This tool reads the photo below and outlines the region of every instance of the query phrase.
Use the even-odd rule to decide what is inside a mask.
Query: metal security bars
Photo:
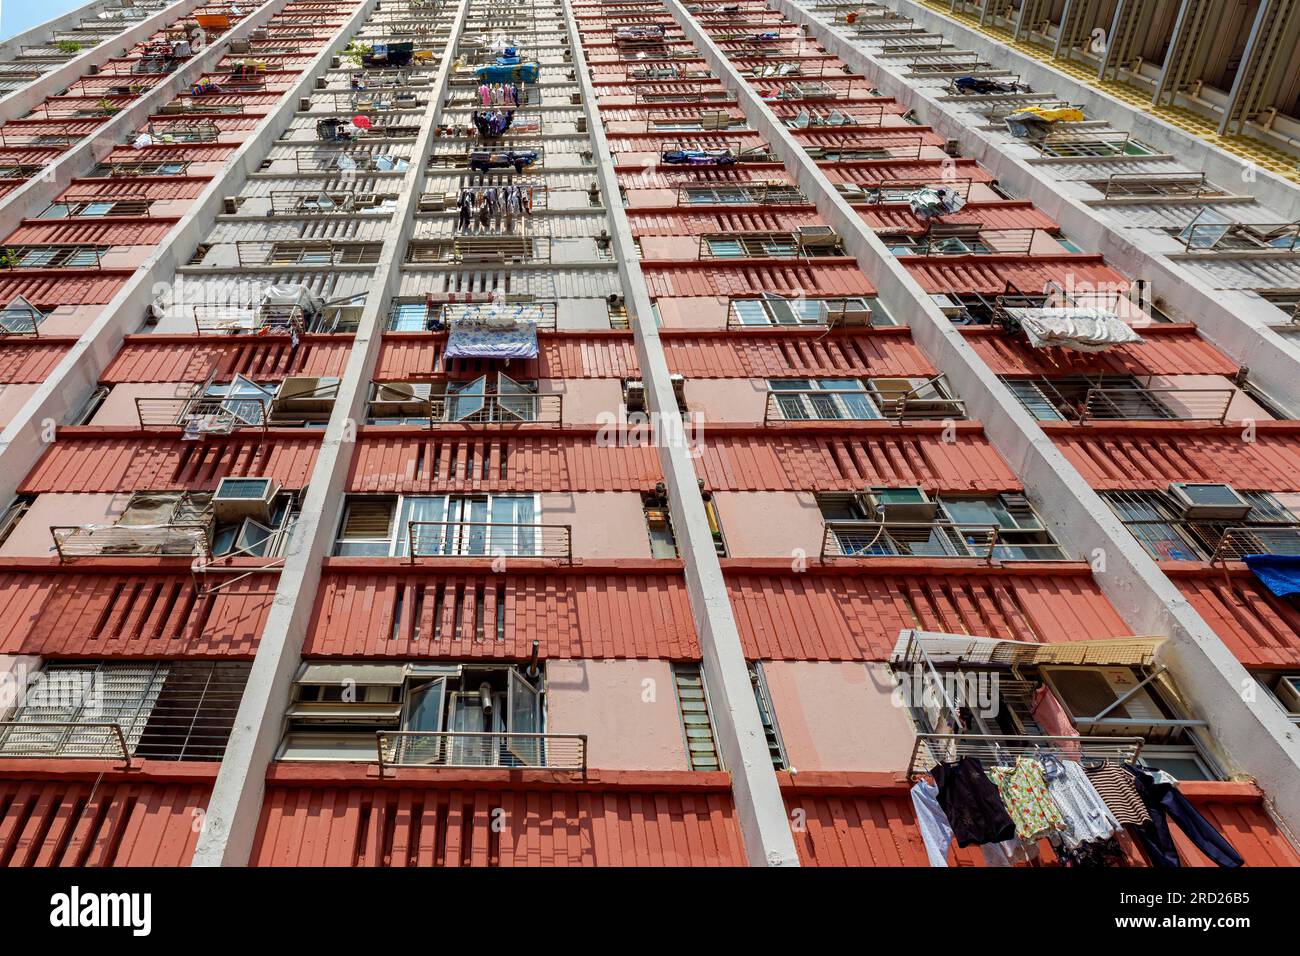
[[[411,558],[484,557],[551,558],[570,565],[573,560],[571,525],[458,521],[448,522],[410,521],[407,528],[407,552]]]
[[[1049,753],[1065,759],[1084,760],[1109,759],[1128,764],[1135,763],[1140,757],[1145,741],[1139,737],[1102,737],[1023,735],[931,734],[917,734],[909,764],[909,778],[928,773],[937,763],[954,761],[965,756],[977,757],[987,767],[1013,763],[1018,756],[1042,756]]]
[[[585,777],[587,772],[588,738],[586,734],[561,734],[497,732],[376,731],[377,760],[380,776],[390,767],[498,767],[551,769],[576,771]]]

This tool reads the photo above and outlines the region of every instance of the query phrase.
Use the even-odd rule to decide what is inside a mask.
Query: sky
[[[85,5],[90,0],[0,0],[0,40],[6,39],[12,36],[78,7]]]

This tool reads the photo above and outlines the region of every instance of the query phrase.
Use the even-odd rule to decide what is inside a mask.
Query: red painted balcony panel
[[[0,575],[0,653],[85,658],[107,658],[129,656],[252,657],[276,587],[276,577],[262,574],[206,598],[197,594],[191,574],[153,574],[133,570],[113,573],[79,571],[75,574],[13,572]]]
[[[720,433],[715,427],[707,433],[696,469],[710,491],[861,491],[865,485],[920,485],[932,491],[1006,491],[1020,489],[1020,482],[978,431],[959,430],[955,441],[944,442],[939,431],[902,430],[897,433],[854,436],[829,436]]]
[[[1243,441],[1240,427],[1232,426],[1206,428],[1183,425],[1164,430],[1138,425],[1134,427],[1090,424],[1079,428],[1047,426],[1058,447],[1095,489],[1110,489],[1162,487],[1173,481],[1229,483],[1243,490],[1292,492],[1300,488],[1300,433],[1273,433],[1261,428],[1252,442]]]
[[[787,809],[805,823],[793,833],[803,866],[929,866],[910,797],[903,790],[882,789],[875,791],[808,793],[786,790]],[[1250,866],[1300,866],[1300,857],[1261,805],[1260,799],[1216,798],[1216,790],[1234,789],[1239,784],[1185,784],[1184,791],[1205,817],[1227,838]],[[1215,865],[1192,845],[1175,823],[1169,828],[1185,866],[1206,867]],[[984,866],[979,847],[958,848],[954,844],[949,853],[950,866]],[[1131,866],[1143,867],[1146,860],[1127,835],[1122,838]],[[1055,860],[1045,840],[1040,842],[1043,862],[1052,866]]]
[[[346,365],[352,337],[303,336],[295,350],[288,339],[224,339],[219,342],[194,340],[162,341],[160,336],[139,335],[129,337],[100,379],[104,384],[163,382],[204,382],[215,373],[223,380],[238,374],[260,381],[277,381],[289,375],[324,376],[341,376]]]
[[[66,270],[62,271],[30,270],[32,274],[26,274],[29,270],[15,270],[0,276],[0,300],[7,302],[20,295],[35,304],[48,308],[64,305],[107,304],[131,276],[129,272],[101,270]]]
[[[1048,282],[1062,283],[1069,277],[1068,288],[1125,290],[1129,283],[1122,275],[1104,264],[1100,256],[1078,255],[1024,257],[964,256],[903,256],[899,259],[927,293],[959,293],[976,292],[989,295],[1004,294],[1009,284],[1027,293],[1039,293]]]
[[[841,163],[824,166],[822,171],[832,183],[851,183],[861,185],[874,185],[879,183],[924,181],[939,184],[945,180],[945,170],[951,170],[954,179],[984,183],[992,180],[993,176],[973,159],[898,160],[885,163]]]
[[[938,374],[905,329],[898,333],[767,333],[724,336],[660,332],[670,370],[689,378],[757,378],[799,376],[931,376]]]
[[[213,163],[224,163],[237,148],[239,144],[205,146],[197,145],[152,146],[139,149],[129,146],[119,146],[108,153],[100,162],[107,164],[118,163],[128,164],[178,162]]]
[[[76,180],[58,197],[59,201],[78,202],[114,198],[141,198],[156,201],[194,199],[201,193],[208,183],[205,178],[168,177],[135,177],[124,180],[102,179],[88,179]]]
[[[759,168],[747,166],[713,167],[702,167],[682,169],[664,166],[651,168],[620,171],[618,177],[619,185],[627,189],[666,189],[687,186],[707,186],[732,185],[753,182],[778,183],[791,184],[794,180],[785,170],[766,166]]]
[[[22,344],[15,342],[0,343],[0,384],[39,383],[46,380],[67,350],[68,345],[44,344],[40,343]]]
[[[996,328],[967,326],[960,329],[975,350],[995,374],[1055,376],[1089,373],[1124,373],[1136,375],[1161,375],[1192,374],[1233,376],[1238,370],[1237,365],[1197,333],[1193,325],[1147,326],[1139,330],[1144,343],[1114,347],[1099,353],[1084,353],[1061,348],[1033,349],[1023,337],[1013,337]]]
[[[13,244],[35,244],[54,243],[129,246],[154,245],[160,242],[175,224],[175,219],[137,219],[128,222],[98,221],[27,221],[11,234],[5,242]]]
[[[430,574],[348,569],[325,574],[304,653],[309,656],[384,657],[427,656],[524,660],[531,656],[531,641],[538,640],[542,658],[698,660],[700,653],[684,581],[680,573],[618,570],[564,574],[460,572]]]
[[[0,779],[0,866],[22,867],[45,866],[77,867],[188,866],[198,839],[197,814],[206,808],[211,786],[206,782],[164,783],[112,780]]]
[[[126,492],[136,490],[214,490],[222,477],[235,476],[274,477],[284,489],[305,488],[319,446],[319,434],[300,438],[278,435],[265,439],[237,437],[190,442],[172,438],[140,435],[71,435],[64,433],[45,453],[19,489],[20,493],[82,492]]]
[[[1288,601],[1274,597],[1248,571],[1227,575],[1216,569],[1207,574],[1196,573],[1171,575],[1185,597],[1241,662],[1248,667],[1300,667],[1300,611]]]
[[[629,220],[633,234],[637,236],[694,236],[710,234],[761,232],[789,232],[801,226],[824,224],[824,220],[812,209],[773,211],[757,205],[742,212],[724,210],[716,212],[661,210],[641,212],[629,211]]]
[[[548,790],[459,789],[332,787],[302,788],[268,785],[252,860],[256,866],[737,866],[746,863],[730,793],[606,791],[578,787]]]
[[[835,574],[728,572],[728,587],[747,656],[755,659],[886,661],[902,629],[912,628],[1045,643],[1124,636],[1132,633],[1082,565],[1057,571],[950,569],[942,573],[870,572],[862,568]]]
[[[809,264],[796,261],[767,260],[759,264],[739,263],[659,266],[651,262],[643,262],[642,267],[651,297],[738,296],[754,296],[768,291],[785,295],[800,294],[812,296],[852,296],[873,295],[875,290],[854,262]]]
[[[539,355],[537,359],[511,364],[511,374],[523,378],[613,378],[636,377],[639,367],[631,334],[590,334],[567,332],[539,335]],[[378,381],[399,381],[428,378],[443,372],[442,357],[447,337],[426,335],[414,336],[385,335],[374,379]]]
[[[1033,229],[1054,232],[1058,226],[1052,219],[1028,203],[969,204],[958,213],[943,218],[944,225],[973,224],[991,230]],[[888,204],[859,208],[859,212],[870,228],[882,232],[904,232],[922,234],[927,228],[927,223],[913,214],[906,204]]]
[[[353,460],[347,489],[354,492],[403,493],[498,491],[542,491],[555,492],[651,490],[662,477],[657,451],[651,445],[600,447],[595,433],[494,437],[436,434],[425,437],[362,435]]]

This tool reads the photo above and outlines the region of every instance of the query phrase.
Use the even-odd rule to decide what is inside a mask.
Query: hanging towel
[[[911,790],[911,797],[929,862],[930,867],[948,867],[947,854],[953,837],[952,829],[937,799],[938,788],[933,784],[920,779]]]

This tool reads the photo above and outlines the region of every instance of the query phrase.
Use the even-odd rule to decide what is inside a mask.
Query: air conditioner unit
[[[279,491],[278,483],[274,479],[258,477],[228,477],[222,479],[212,499],[213,514],[217,521],[223,523],[249,518],[265,523],[270,520],[273,502]]]
[[[644,382],[640,380],[629,380],[624,387],[624,403],[629,413],[646,411],[646,392]]]
[[[800,250],[819,249],[833,249],[838,247],[840,239],[831,226],[814,225],[812,226],[801,226],[796,228],[796,239]]]
[[[1251,510],[1251,505],[1229,485],[1214,483],[1196,483],[1176,482],[1169,485],[1170,495],[1179,506],[1182,517],[1194,520],[1237,520],[1245,518]]]
[[[686,403],[685,389],[686,381],[684,377],[680,374],[671,374],[670,381],[674,394],[676,400],[679,406],[684,407]]]
[[[962,315],[966,311],[964,306],[955,298],[944,294],[931,294],[931,297],[936,306],[947,316],[951,318]]]
[[[1300,714],[1300,675],[1288,675],[1281,678],[1277,687],[1276,695],[1283,706],[1289,714]]]
[[[246,38],[231,38],[229,42],[229,51],[233,54],[247,54],[250,50],[250,41]]]
[[[447,194],[439,193],[425,193],[420,196],[418,203],[420,212],[438,212],[447,210],[451,205],[451,198]]]
[[[872,325],[872,309],[865,299],[858,298],[824,301],[821,306],[821,313],[827,325],[834,326],[852,326],[863,327]]]
[[[911,487],[890,488],[878,487],[869,489],[865,496],[870,512],[880,520],[888,522],[915,523],[930,523],[937,517],[939,507],[937,502],[931,501],[925,491],[919,487]]]
[[[234,215],[238,213],[239,207],[239,201],[238,197],[231,196],[223,197],[223,213],[229,215]]]
[[[1159,736],[1167,737],[1172,728],[1155,729],[1150,722],[1167,720],[1167,716],[1150,692],[1150,684],[1134,691],[1145,677],[1128,667],[1042,667],[1042,672],[1049,680],[1065,708],[1074,720],[1093,718],[1102,713],[1111,703],[1132,692],[1125,700],[1102,718],[1106,723],[1098,725],[1085,722],[1077,727],[1084,735],[1142,736],[1152,740]]]
[[[432,384],[427,382],[396,382],[378,384],[370,406],[369,415],[376,418],[417,416],[429,414],[432,391]]]
[[[961,144],[959,140],[955,139],[948,139],[943,148],[946,155],[953,158],[959,158],[961,155]]]
[[[339,385],[338,378],[325,378],[292,376],[285,378],[277,389],[271,405],[272,424],[278,418],[314,422],[327,420],[333,408]]]

